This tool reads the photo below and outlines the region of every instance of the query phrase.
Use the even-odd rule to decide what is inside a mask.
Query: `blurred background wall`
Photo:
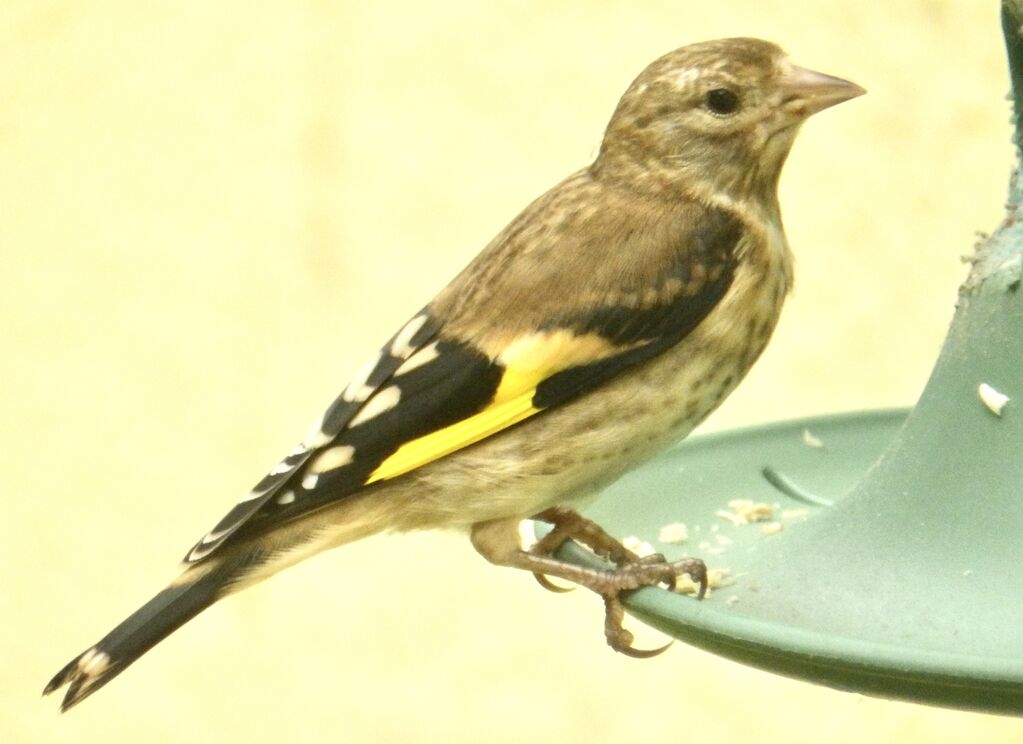
[[[604,1],[533,0],[483,3],[355,2],[87,2],[8,0],[0,6],[0,450],[2,454],[0,736],[3,742],[540,741],[991,741],[1023,741],[1021,722],[864,698],[772,676],[679,645],[653,661],[631,661],[604,648],[599,601],[581,591],[562,598],[541,591],[528,576],[487,566],[460,535],[428,534],[375,539],[308,562],[203,614],[67,718],[37,696],[49,676],[164,584],[182,554],[301,434],[369,353],[481,248],[524,204],[594,155],[606,120],[627,83],[653,58],[685,42],[752,34],[783,44],[797,63],[850,78],[867,87],[869,96],[816,117],[804,128],[782,179],[782,201],[790,241],[798,259],[796,289],[772,345],[747,381],[707,426],[720,428],[806,414],[913,403],[939,347],[977,231],[997,225],[1011,164],[1005,73],[996,1]]]

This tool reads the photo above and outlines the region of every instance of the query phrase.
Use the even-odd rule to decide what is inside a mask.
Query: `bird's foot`
[[[662,585],[674,590],[678,575],[687,574],[700,586],[698,598],[703,599],[708,585],[707,570],[703,560],[691,558],[669,563],[662,554],[656,554],[640,557],[592,521],[569,509],[554,507],[536,515],[537,519],[553,524],[553,530],[534,544],[526,556],[538,562],[533,573],[543,587],[556,591],[569,591],[551,583],[548,574],[568,579],[601,595],[605,604],[605,635],[608,645],[614,650],[635,658],[648,658],[663,652],[671,643],[657,649],[641,650],[633,647],[633,635],[622,626],[624,611],[620,595],[642,587]],[[614,563],[617,568],[603,571],[583,568],[557,560],[552,556],[567,540],[574,540],[586,546],[597,555]]]

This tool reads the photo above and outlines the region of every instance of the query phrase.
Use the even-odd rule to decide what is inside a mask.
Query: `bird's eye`
[[[718,88],[708,91],[704,99],[705,104],[710,111],[719,115],[729,115],[735,113],[739,107],[739,99],[736,93],[726,88]]]

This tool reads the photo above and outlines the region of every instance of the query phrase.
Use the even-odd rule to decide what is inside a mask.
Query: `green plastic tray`
[[[1023,584],[1017,559],[1019,534],[1007,538],[998,514],[987,513],[982,493],[976,503],[949,504],[935,491],[933,508],[922,508],[913,494],[894,493],[882,499],[851,491],[903,430],[907,411],[878,411],[813,418],[703,436],[686,441],[643,468],[624,477],[592,503],[585,513],[619,537],[638,536],[672,560],[688,555],[702,556],[711,569],[728,569],[730,584],[717,588],[702,602],[661,589],[639,589],[626,602],[630,613],[674,637],[729,658],[778,673],[842,689],[945,706],[1018,714],[1023,713]],[[736,525],[718,513],[735,514],[728,502],[742,498],[770,506],[770,521]],[[686,524],[690,536],[683,545],[658,542],[659,528],[674,521]],[[595,559],[574,546],[568,556],[588,563]]]

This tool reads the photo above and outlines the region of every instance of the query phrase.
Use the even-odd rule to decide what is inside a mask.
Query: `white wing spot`
[[[225,535],[229,530],[230,528],[218,531],[212,531],[203,537],[200,544],[206,545],[215,542]]]
[[[307,448],[303,442],[297,445],[287,456],[289,458],[297,456],[303,454],[309,450]]]
[[[396,377],[400,376],[420,367],[425,365],[439,357],[439,353],[437,349],[437,342],[433,342],[419,351],[415,353],[402,364],[394,373]]]
[[[350,422],[349,427],[355,427],[378,416],[394,408],[399,403],[401,396],[401,391],[396,385],[392,385],[378,392],[364,405]]]
[[[245,503],[252,500],[256,499],[265,494],[265,491],[258,491],[254,490],[247,493],[244,497],[240,499],[238,503]]]
[[[311,473],[306,475],[303,479],[302,484],[303,489],[308,490],[313,490],[317,485],[319,476],[315,473]]]
[[[391,345],[390,351],[392,355],[400,359],[406,359],[415,352],[415,348],[410,345],[412,339],[421,329],[428,318],[424,315],[420,315],[415,317],[407,323],[397,335]]]
[[[276,503],[284,505],[294,502],[295,498],[295,494],[293,490],[287,490],[280,494],[276,499]]]
[[[354,447],[347,445],[343,445],[328,449],[316,457],[310,464],[308,473],[317,475],[342,467],[351,463],[355,453]]]
[[[290,471],[293,467],[287,463],[286,460],[282,460],[269,471],[269,475],[276,475]]]
[[[193,563],[203,558],[215,549],[216,546],[205,546],[200,544],[194,547],[187,556],[185,560],[186,563]],[[172,582],[172,585],[186,582],[180,576]]]
[[[331,441],[333,437],[323,431],[321,427],[321,423],[319,421],[312,426],[305,436],[301,445],[304,451],[320,448]]]
[[[379,352],[365,365],[364,365],[348,385],[342,394],[343,399],[349,402],[363,402],[372,394],[374,387],[367,385],[367,380],[379,364],[381,357],[381,353]]]

